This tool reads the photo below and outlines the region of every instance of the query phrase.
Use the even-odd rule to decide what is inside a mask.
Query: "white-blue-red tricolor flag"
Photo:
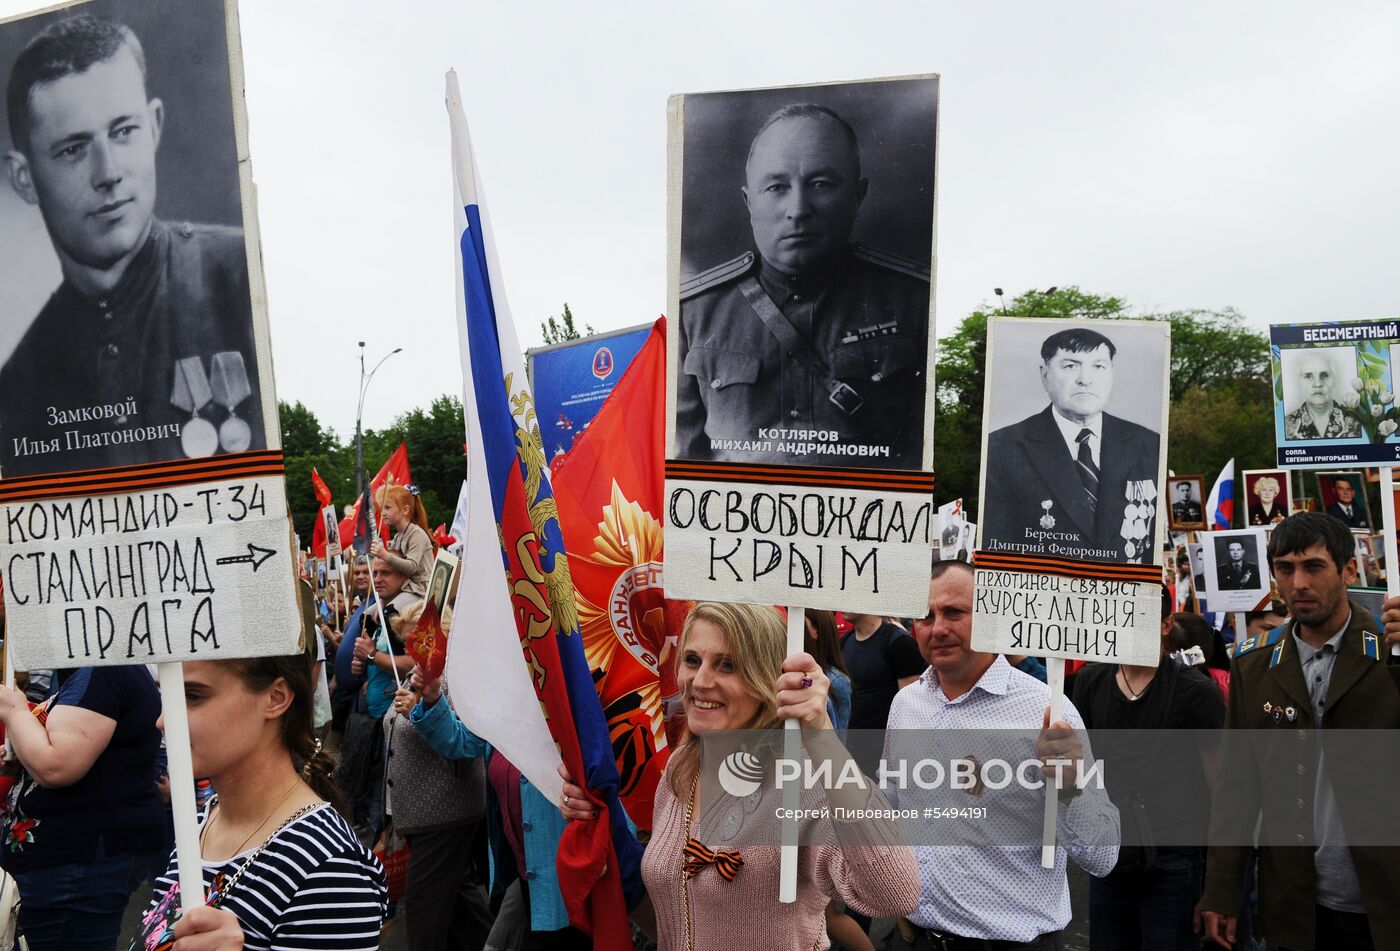
[[[1234,502],[1234,459],[1232,458],[1225,466],[1217,478],[1209,494],[1206,509],[1206,517],[1214,530],[1229,530],[1232,526]]]
[[[448,72],[447,99],[452,135],[458,274],[458,324],[467,426],[469,515],[464,568],[447,660],[447,677],[453,706],[469,728],[493,745],[556,803],[561,792],[558,777],[550,774],[560,758],[602,809],[598,821],[569,823],[560,842],[557,862],[560,887],[571,923],[590,933],[597,948],[631,948],[627,909],[641,894],[640,847],[629,831],[618,795],[618,775],[605,719],[585,657],[565,550],[532,398],[504,291],[455,74]]]

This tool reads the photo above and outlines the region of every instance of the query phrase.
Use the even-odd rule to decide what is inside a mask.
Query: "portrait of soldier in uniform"
[[[867,142],[855,117],[829,105],[796,99],[759,116],[746,137],[741,173],[735,161],[731,211],[746,216],[748,240],[727,249],[730,257],[681,281],[676,402],[677,456],[682,459],[921,469],[927,397],[933,171],[931,108],[927,154],[901,154],[901,162],[927,171],[922,192],[904,213],[924,215],[917,257],[852,240],[875,190],[895,187],[867,170],[867,149],[876,144],[888,154],[891,141]],[[683,222],[681,240],[689,252],[695,243]],[[687,155],[702,144],[686,140]],[[868,86],[899,86],[895,81]]]
[[[1222,591],[1229,590],[1251,590],[1261,587],[1261,580],[1258,562],[1249,560],[1246,556],[1246,539],[1239,537],[1216,539],[1217,589]]]
[[[1112,327],[1103,322],[996,319],[989,329],[988,379],[981,521],[983,549],[1111,561],[1154,562],[1162,438],[1159,431],[1107,411],[1110,401],[1132,401],[1137,418],[1163,425],[1166,341],[1162,330],[1145,325]],[[1114,385],[1121,371],[1134,382],[1121,393]],[[1038,352],[1038,387],[1031,383],[1032,353]],[[1039,409],[1010,424],[1001,424],[1049,398]],[[1134,341],[1130,350],[1121,350],[1115,338]]]
[[[1356,374],[1356,349],[1331,347],[1318,349],[1284,350],[1281,354],[1285,401],[1284,436],[1286,440],[1351,438],[1361,436],[1360,422],[1344,413],[1336,401],[1343,391],[1339,387],[1347,385]],[[1336,354],[1339,349],[1350,356],[1350,367],[1344,373],[1340,371]]]
[[[5,161],[8,184],[23,203],[38,210],[63,276],[37,314],[5,313],[0,318],[23,336],[0,368],[0,470],[4,477],[138,464],[266,448],[246,250],[241,227],[162,220],[157,214],[157,158],[167,122],[177,119],[148,85],[147,52],[136,33],[121,22],[80,14],[54,20],[30,37],[16,57],[6,64],[6,112],[10,141]],[[225,182],[211,173],[205,188],[239,188],[235,171]],[[173,23],[154,43],[176,37],[182,26]],[[37,31],[29,21],[15,21],[4,29]],[[201,123],[201,115],[180,115],[185,126]],[[222,18],[222,5],[199,4]]]
[[[1173,530],[1197,530],[1205,528],[1203,497],[1204,480],[1202,476],[1178,476],[1169,479],[1169,527]]]

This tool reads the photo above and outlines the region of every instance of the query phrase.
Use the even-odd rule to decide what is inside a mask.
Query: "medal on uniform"
[[[1295,721],[1297,717],[1297,712],[1295,706],[1290,705],[1285,708],[1284,713],[1285,718],[1291,723]]]
[[[1263,704],[1263,711],[1268,714],[1272,712],[1273,706],[1271,702],[1267,701]]]
[[[218,432],[218,442],[226,452],[242,452],[251,445],[251,430],[248,424],[236,415],[236,407],[252,393],[242,355],[236,351],[224,351],[214,355],[211,362],[211,383],[213,399],[228,411],[229,416],[221,425]]]
[[[1039,523],[1042,528],[1047,530],[1051,529],[1055,526],[1056,522],[1055,518],[1050,514],[1050,510],[1053,504],[1053,500],[1049,499],[1045,499],[1040,502],[1041,507],[1045,510],[1045,514],[1040,518]]]
[[[1123,520],[1120,527],[1120,535],[1125,541],[1123,550],[1126,558],[1132,561],[1138,561],[1145,555],[1150,543],[1151,528],[1155,514],[1156,485],[1152,480],[1129,480],[1125,486],[1125,503]]]
[[[218,449],[219,436],[211,423],[199,416],[199,410],[210,401],[212,393],[209,380],[199,357],[190,357],[176,361],[171,403],[180,409],[191,414],[191,418],[181,429],[182,450],[188,458],[200,458],[210,456]]]

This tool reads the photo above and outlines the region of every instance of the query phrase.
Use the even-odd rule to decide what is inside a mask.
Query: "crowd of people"
[[[872,919],[896,919],[890,946],[920,949],[1060,949],[1071,918],[1068,863],[1089,873],[1088,930],[1092,950],[1202,947],[1383,948],[1400,946],[1400,866],[1395,849],[1347,841],[1342,816],[1376,793],[1294,748],[1250,746],[1249,733],[1285,721],[1288,727],[1400,728],[1400,685],[1386,645],[1400,643],[1400,598],[1388,601],[1379,620],[1346,595],[1357,573],[1351,531],[1325,513],[1297,513],[1273,528],[1267,553],[1281,599],[1236,633],[1179,608],[1172,586],[1163,586],[1158,664],[1080,664],[1070,678],[1062,716],[1052,724],[1043,664],[973,649],[973,568],[963,561],[935,562],[922,618],[806,611],[806,649],[787,656],[781,612],[761,606],[699,603],[689,613],[675,654],[686,725],[660,779],[641,869],[646,898],[630,911],[639,948],[873,948]],[[2,864],[20,886],[20,924],[32,950],[115,948],[126,904],[145,881],[153,887],[134,948],[378,948],[385,928],[401,928],[410,950],[592,948],[592,938],[569,924],[554,861],[567,822],[597,821],[596,801],[565,772],[563,799],[553,803],[455,715],[446,685],[416,668],[403,641],[421,614],[435,547],[414,494],[393,486],[380,499],[393,539],[349,560],[343,583],[303,592],[311,637],[299,656],[184,664],[194,771],[201,779],[200,841],[207,905],[180,916],[157,684],[144,666],[30,672],[0,694],[10,769]],[[792,719],[802,725],[807,755],[845,767],[858,730],[885,730],[883,756],[891,761],[931,730],[1032,730],[1037,758],[1060,762],[1055,860],[1043,866],[1039,842],[974,847],[928,844],[895,821],[818,819],[803,835],[795,903],[778,903],[779,846],[728,844],[721,807],[705,791],[719,760],[701,749],[735,729],[768,730]],[[917,800],[870,780],[824,791],[826,804],[876,814]],[[1303,848],[1221,833],[1260,820],[1296,824]],[[1045,792],[1024,790],[1003,802],[1038,823]],[[1295,681],[1299,698],[1273,709],[1274,686]],[[1104,790],[1074,781],[1103,763]]]

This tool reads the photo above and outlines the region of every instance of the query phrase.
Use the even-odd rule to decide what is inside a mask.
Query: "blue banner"
[[[611,334],[590,336],[529,353],[530,371],[543,445],[548,460],[570,448],[575,437],[589,425],[616,384],[644,344],[652,328],[647,325]]]

